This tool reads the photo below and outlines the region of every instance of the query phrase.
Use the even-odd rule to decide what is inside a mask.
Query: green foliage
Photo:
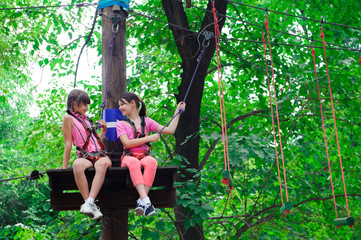
[[[177,214],[170,209],[158,209],[156,215],[149,218],[136,217],[131,210],[128,218],[130,235],[140,239],[180,239],[177,227],[183,223],[185,228],[202,225],[206,239],[361,239],[359,224],[360,208],[360,126],[360,74],[359,55],[350,51],[326,50],[336,114],[338,134],[351,214],[356,221],[354,230],[344,227],[336,230],[332,223],[335,217],[322,127],[311,52],[308,48],[273,45],[272,49],[281,133],[289,198],[295,207],[284,219],[279,213],[281,200],[277,166],[275,162],[274,140],[262,44],[243,42],[234,39],[261,40],[263,23],[265,12],[235,3],[228,3],[226,24],[222,32],[221,49],[227,122],[233,121],[228,130],[230,168],[234,183],[233,198],[230,198],[229,189],[221,183],[224,160],[219,114],[218,86],[212,70],[216,67],[216,57],[212,59],[204,86],[201,113],[200,131],[184,140],[199,137],[199,169],[190,168],[178,177],[192,176],[189,180],[176,183],[178,200],[176,204],[184,209],[184,220],[177,221]],[[83,24],[94,14],[89,9],[68,7],[63,9],[37,9],[1,11],[0,44],[0,154],[2,158],[0,165],[0,176],[4,178],[28,175],[34,168],[42,171],[60,166],[63,152],[61,125],[65,109],[65,99],[74,74],[75,65],[74,58],[89,31]],[[176,104],[174,97],[182,80],[181,61],[171,32],[166,24],[138,16],[127,19],[128,49],[128,90],[137,92],[148,107],[148,115],[164,125],[172,116]],[[97,238],[101,235],[100,223],[95,223],[76,212],[53,212],[49,207],[49,190],[46,176],[36,183],[24,180],[2,183],[0,190],[0,239],[58,239]],[[361,26],[360,4],[356,1],[305,2],[253,1],[249,0],[242,3],[307,17],[354,26]],[[316,48],[316,60],[332,173],[339,217],[347,216],[331,106],[323,50]],[[319,23],[268,12],[269,27],[301,36],[313,37],[315,46],[322,47]],[[325,39],[330,48],[336,44],[360,49],[360,31],[328,24],[324,24]],[[173,153],[175,148],[173,136],[166,136],[162,142],[155,143],[153,154],[162,165],[192,164]],[[34,99],[35,93],[30,77],[31,66],[49,67],[52,74],[51,81],[53,85]],[[101,90],[100,81],[91,82],[80,79],[78,85],[89,93],[92,101],[90,116],[96,120],[100,118]],[[196,6],[185,10],[190,29],[200,32],[206,5],[205,1],[191,1]],[[161,0],[141,5],[132,4],[136,11],[167,21]],[[310,45],[308,40],[270,30],[271,42]],[[101,51],[100,20],[88,47]],[[6,7],[29,5],[56,5],[57,1],[24,1],[9,3]],[[34,117],[29,113],[35,105],[41,111]],[[283,167],[281,163],[280,170],[284,199]],[[282,161],[280,147],[278,147],[278,159]],[[278,140],[278,128],[276,123],[276,139]]]

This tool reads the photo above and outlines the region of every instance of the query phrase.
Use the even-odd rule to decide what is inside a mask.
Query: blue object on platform
[[[130,0],[101,0],[103,1],[99,1],[98,5],[98,9],[102,9],[110,6],[117,5],[122,6],[124,10],[129,11],[129,6]]]
[[[105,135],[105,137],[109,137],[109,141],[121,141],[117,138],[116,129],[116,125],[118,121],[121,121],[126,118],[126,117],[122,115],[121,111],[118,109],[105,109],[104,112],[104,121],[108,122],[107,123],[107,127],[108,129]]]

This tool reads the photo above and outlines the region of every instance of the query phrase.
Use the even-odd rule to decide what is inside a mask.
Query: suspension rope
[[[279,184],[280,188],[281,200],[282,205],[284,204],[282,187],[280,171],[278,155],[277,144],[276,134],[275,129],[273,107],[270,85],[269,77],[268,66],[266,55],[266,40],[264,36],[264,34],[262,31],[262,35],[264,50],[264,54],[266,70],[267,81],[268,89],[270,104],[271,115],[272,123],[272,131],[274,138],[274,142],[276,159],[278,172]]]
[[[220,51],[220,45],[219,43],[220,33],[217,16],[215,6],[215,2],[216,1],[212,0],[212,10],[214,22],[215,42],[217,62],[217,74],[218,78],[219,98],[220,107],[221,121],[222,139],[223,143],[224,161],[224,170],[222,174],[222,183],[227,185],[230,191],[231,198],[232,198],[233,182],[232,177],[230,172],[229,155],[228,149],[227,126],[224,98],[224,93],[222,73],[222,69]]]
[[[286,174],[284,160],[283,150],[281,134],[280,127],[279,115],[278,108],[276,92],[275,83],[274,71],[272,54],[270,40],[270,36],[268,26],[268,22],[267,15],[264,17],[266,18],[265,22],[265,26],[266,26],[268,42],[270,55],[271,65],[272,79],[274,95],[276,111],[277,120],[279,139],[281,156],[282,158],[283,171],[285,187],[286,198],[287,202],[289,202]]]
[[[183,102],[186,102],[187,97],[189,93],[191,87],[193,83],[197,72],[201,61],[206,49],[209,45],[209,39],[210,39],[212,35],[205,31],[204,36],[205,38],[202,44],[203,48],[197,59],[197,65],[192,76],[190,83],[188,87],[185,95],[183,99]],[[158,133],[160,134],[170,123],[177,115],[183,112],[183,109],[179,109],[179,110],[163,127]]]
[[[348,204],[346,187],[343,169],[342,162],[341,154],[338,136],[336,123],[335,112],[333,101],[331,85],[330,81],[329,72],[327,61],[326,49],[325,48],[327,44],[326,43],[324,39],[323,27],[321,27],[321,32],[320,36],[322,39],[323,40],[324,54],[326,69],[328,81],[331,104],[333,115],[334,125],[336,137],[337,144],[338,150],[338,155],[339,157],[341,170],[343,183],[344,189],[345,198],[347,211],[348,217],[350,217],[350,214]]]
[[[315,56],[315,51],[313,47],[312,46],[312,53],[314,66],[316,83],[317,84],[317,88],[319,100],[320,111],[322,123],[324,137],[326,153],[328,164],[330,177],[332,193],[334,202],[334,206],[336,215],[336,218],[338,218],[336,200],[334,191],[334,187],[333,183],[331,166],[329,158],[328,149],[327,140],[324,122],[323,112],[322,107],[321,98],[318,80],[316,65]],[[313,46],[313,44],[311,45]]]

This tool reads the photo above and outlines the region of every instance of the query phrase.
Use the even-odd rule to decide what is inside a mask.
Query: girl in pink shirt
[[[138,192],[139,196],[135,210],[137,216],[142,215],[147,217],[155,213],[154,207],[151,202],[148,196],[149,191],[153,183],[155,177],[157,166],[157,161],[149,154],[150,146],[149,142],[155,142],[159,140],[160,136],[159,132],[162,130],[162,134],[174,134],[175,131],[178,124],[180,114],[177,114],[167,127],[163,127],[149,117],[146,117],[146,107],[143,101],[141,101],[137,95],[133,93],[126,92],[119,96],[119,108],[123,115],[128,117],[126,120],[118,122],[116,126],[117,136],[121,141],[124,148],[124,153],[121,162],[121,167],[128,167],[133,184]],[[176,113],[184,111],[186,104],[180,101],[175,112]],[[149,135],[149,132],[158,132],[154,134]],[[144,175],[141,171],[142,166],[144,169]]]
[[[90,103],[89,95],[84,91],[75,89],[70,92],[67,99],[68,114],[64,116],[62,128],[65,144],[62,169],[68,168],[70,155],[72,147],[72,143],[76,146],[78,158],[73,162],[73,171],[76,184],[85,202],[81,205],[80,212],[90,217],[94,220],[100,219],[103,216],[98,207],[94,202],[103,184],[107,168],[111,166],[111,160],[104,151],[104,146],[101,140],[104,136],[107,130],[107,126],[105,121],[101,120],[99,122],[101,126],[101,131],[99,137],[94,128],[92,131],[92,125],[85,115],[86,112]],[[88,183],[84,171],[90,167],[95,167],[95,175],[89,193]]]

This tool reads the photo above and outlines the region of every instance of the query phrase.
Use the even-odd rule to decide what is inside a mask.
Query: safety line
[[[204,44],[206,45],[203,45],[203,48],[197,59],[197,65],[193,74],[189,85],[186,92],[185,96],[183,100],[183,102],[186,102],[187,97],[191,87],[194,81],[196,73],[197,73],[200,63],[205,52],[205,50],[208,46],[208,44]],[[158,133],[160,134],[165,128],[165,127],[169,125],[172,120],[179,114],[183,112],[182,108],[181,110],[180,108],[179,110],[163,127]]]
[[[312,44],[312,53],[314,66],[316,83],[317,84],[317,88],[319,100],[320,111],[322,123],[324,137],[326,153],[328,164],[330,177],[332,193],[334,202],[334,206],[336,215],[336,219],[338,218],[336,200],[334,190],[334,188],[332,176],[331,164],[330,163],[328,150],[326,132],[324,122],[323,112],[322,107],[321,98],[318,80],[316,64],[315,57],[315,51]]]
[[[339,157],[341,170],[343,183],[344,187],[345,198],[348,217],[350,217],[350,213],[349,210],[347,197],[346,186],[345,181],[343,168],[342,163],[341,155],[339,142],[337,128],[336,124],[335,111],[333,101],[332,91],[331,86],[328,67],[326,51],[325,46],[327,45],[324,39],[323,29],[321,26],[321,32],[320,36],[322,39],[323,40],[324,54],[326,69],[328,81],[329,89],[330,96],[332,109],[333,114],[334,124],[335,131]]]
[[[229,178],[227,180],[226,176],[222,176],[222,183],[227,185],[230,191],[231,198],[233,198],[232,193],[233,188],[234,190],[232,177],[230,171],[229,155],[228,148],[227,126],[226,115],[226,110],[224,100],[224,91],[223,82],[222,69],[220,51],[220,42],[219,44],[220,33],[217,16],[215,6],[215,2],[216,1],[212,0],[212,10],[214,22],[215,44],[215,48],[217,60],[217,73],[218,77],[219,99],[220,107],[221,121],[221,125],[223,145],[224,157],[224,168],[227,173]]]
[[[264,36],[264,33],[262,33],[263,44],[264,48],[264,52],[266,71],[267,81],[268,89],[270,104],[271,115],[272,123],[272,130],[274,138],[274,142],[276,159],[277,164],[278,174],[280,189],[281,198],[282,206],[284,203],[283,196],[281,179],[279,163],[277,145],[276,133],[275,129],[273,109],[272,104],[273,106],[272,99],[270,85],[268,69],[268,65],[266,55],[266,40]]]
[[[268,21],[267,16],[266,14],[265,26],[266,26],[268,41],[270,55],[271,65],[272,78],[274,94],[275,103],[277,120],[278,127],[279,141],[280,145],[280,149],[282,160],[283,170],[285,187],[286,197],[287,202],[289,202],[287,185],[286,174],[284,160],[283,150],[281,134],[280,127],[279,115],[278,108],[275,83],[274,71],[272,53],[271,48],[269,31],[268,26]]]

